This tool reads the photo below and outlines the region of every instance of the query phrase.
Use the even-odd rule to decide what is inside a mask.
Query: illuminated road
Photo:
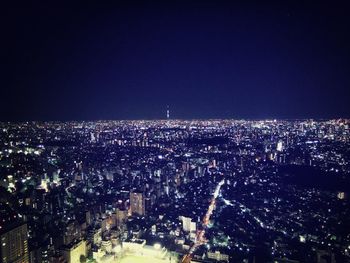
[[[191,260],[196,249],[201,245],[207,242],[206,238],[205,237],[205,232],[207,228],[210,221],[210,218],[214,210],[216,202],[216,200],[219,194],[221,187],[224,183],[224,180],[223,180],[219,182],[219,183],[216,187],[214,193],[207,211],[203,219],[202,225],[203,229],[197,232],[196,241],[189,251],[183,258],[181,262],[183,263],[187,263],[191,262]]]

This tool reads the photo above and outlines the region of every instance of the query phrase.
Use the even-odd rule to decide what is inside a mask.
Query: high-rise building
[[[29,263],[28,242],[27,224],[14,224],[7,227],[2,227],[0,231],[0,238],[1,242],[0,257],[2,263]]]
[[[81,258],[85,258],[86,256],[86,242],[87,241],[83,240],[76,243],[70,244],[70,245],[65,247],[62,249],[63,255],[67,263],[70,263],[81,262]]]
[[[278,140],[277,146],[276,148],[278,149],[275,149],[279,152],[282,152],[284,148],[283,146],[283,142],[281,140],[279,142]]]
[[[63,233],[63,243],[64,245],[68,245],[77,240],[80,240],[82,235],[81,233],[81,229],[79,224],[78,221],[74,220],[68,222]]]
[[[192,222],[192,219],[190,217],[180,216],[180,220],[182,221],[183,230],[187,232],[193,232],[191,231],[195,232],[196,230],[196,222]]]
[[[87,226],[90,226],[92,222],[91,218],[91,214],[90,211],[86,211],[85,213],[85,217]]]
[[[131,214],[145,215],[145,197],[143,193],[141,192],[131,191],[130,194],[130,204]]]
[[[127,219],[127,210],[123,209],[121,209],[117,208],[116,211],[116,223],[118,227],[122,226],[125,222]]]

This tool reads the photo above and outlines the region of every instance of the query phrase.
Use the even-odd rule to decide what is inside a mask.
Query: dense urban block
[[[231,120],[168,120],[151,121],[44,122],[0,123],[0,166],[1,216],[0,225],[1,247],[1,262],[163,262],[350,262],[350,208],[349,204],[350,168],[350,121],[341,119],[333,120],[263,120],[259,121]]]

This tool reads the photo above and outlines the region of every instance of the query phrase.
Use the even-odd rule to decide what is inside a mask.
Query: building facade
[[[3,231],[0,236],[1,244],[0,254],[2,263],[29,263],[28,243],[27,224],[18,225],[9,228]]]

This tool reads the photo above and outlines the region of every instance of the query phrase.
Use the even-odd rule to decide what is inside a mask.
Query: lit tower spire
[[[166,117],[169,121],[170,117],[170,114],[169,105],[167,105]]]

